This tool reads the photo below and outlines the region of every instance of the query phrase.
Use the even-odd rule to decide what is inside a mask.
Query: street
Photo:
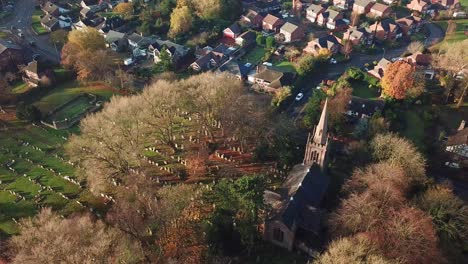
[[[39,36],[34,33],[31,26],[32,18],[35,8],[35,4],[34,0],[17,0],[15,5],[14,14],[6,19],[6,21],[2,21],[0,27],[4,31],[11,32],[15,36],[15,40],[27,50],[31,50],[29,55],[36,54],[41,55],[43,59],[46,59],[55,63],[60,63],[60,56],[58,50],[50,43],[48,34],[46,35]],[[36,43],[36,47],[29,46],[29,41],[33,41]],[[18,37],[19,29],[25,37],[23,38]],[[13,27],[17,29],[12,29]]]
[[[295,120],[299,119],[305,108],[305,105],[313,92],[313,87],[315,87],[324,80],[331,79],[335,79],[342,75],[349,67],[355,67],[362,68],[367,63],[371,64],[375,61],[378,61],[384,57],[389,60],[395,57],[399,57],[403,54],[407,47],[407,45],[402,45],[404,46],[396,49],[385,50],[380,54],[367,55],[365,54],[352,54],[349,61],[336,64],[329,64],[325,73],[324,72],[314,75],[308,87],[303,89],[304,97],[301,101],[294,101],[286,110],[289,115]],[[433,23],[427,23],[425,25],[427,33],[427,38],[424,44],[429,47],[439,42],[444,38],[445,32],[440,27]]]

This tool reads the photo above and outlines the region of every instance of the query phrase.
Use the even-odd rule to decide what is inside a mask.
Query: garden
[[[35,10],[32,16],[32,23],[31,25],[36,34],[41,35],[46,34],[49,32],[42,26],[41,21],[41,16],[45,15],[44,14],[41,10]]]

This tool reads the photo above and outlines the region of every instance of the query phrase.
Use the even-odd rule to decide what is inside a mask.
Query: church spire
[[[318,125],[315,128],[314,138],[313,139],[314,143],[324,145],[327,143],[327,139],[328,133],[327,129],[328,123],[328,99],[326,99],[321,115]]]

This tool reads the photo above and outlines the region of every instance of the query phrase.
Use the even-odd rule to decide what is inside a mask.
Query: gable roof
[[[350,102],[349,100],[347,109],[350,111],[361,114],[364,114],[368,116],[372,116],[375,112],[380,111],[383,109],[385,104],[383,100],[373,100],[352,96]]]
[[[238,36],[238,38],[240,38],[247,41],[254,41],[256,38],[256,33],[252,31],[247,31]]]
[[[468,145],[468,128],[464,128],[464,129],[457,131],[456,134],[453,135],[448,137],[447,144],[447,146],[464,145]]]
[[[30,62],[24,67],[24,69],[22,70],[32,72],[38,74],[39,72],[38,62],[35,60],[34,60]]]
[[[270,14],[268,14],[263,20],[263,22],[267,24],[274,25],[277,23],[281,23],[282,21],[281,19],[277,17]]]
[[[291,34],[296,31],[299,27],[298,26],[293,24],[289,22],[286,22],[281,28],[281,29],[279,30],[284,31]]]
[[[223,64],[218,70],[220,72],[228,72],[234,75],[239,77],[243,77],[247,75],[250,69],[251,68],[247,67],[239,62],[234,60],[229,60],[229,61]]]
[[[161,40],[157,39],[153,41],[149,46],[160,51],[163,47],[164,47],[170,51],[172,53],[170,54],[178,53],[182,55],[187,49],[183,46],[168,40]]]
[[[224,30],[224,31],[228,31],[226,30],[230,31],[235,34],[239,34],[241,33],[241,29],[237,23],[233,23],[233,24]]]
[[[382,13],[389,9],[390,7],[387,5],[379,3],[375,3],[371,8],[371,12],[373,9],[373,11],[377,11]]]
[[[308,12],[311,12],[317,14],[323,10],[325,9],[322,6],[314,4],[311,4],[307,9]]]
[[[0,54],[1,54],[7,50],[9,49],[22,50],[22,48],[16,44],[10,41],[5,41],[7,40],[0,39]]]
[[[112,43],[119,40],[123,39],[125,37],[125,33],[117,32],[119,31],[109,30],[110,31],[106,34],[105,39],[107,43]]]
[[[257,11],[251,9],[250,8],[245,16],[247,18],[251,20],[253,20],[258,17],[259,19],[260,17],[263,18]]]
[[[50,13],[48,14],[55,13],[58,9],[59,11],[59,7],[53,3],[49,1],[47,2],[42,6],[42,10],[47,13]]]
[[[59,22],[58,19],[50,15],[47,14],[42,17],[41,22],[42,24],[50,28],[51,28],[56,24]]]
[[[326,35],[311,42],[318,44],[321,48],[325,48],[329,49],[334,45],[340,45],[337,39],[334,35]]]
[[[294,223],[310,231],[317,231],[318,225],[320,221],[318,210],[328,188],[329,183],[329,179],[322,171],[319,165],[315,163],[309,167],[301,164],[294,166],[287,179],[281,188],[286,190],[289,200],[283,210],[281,217],[282,222],[289,228],[292,229]]]
[[[354,2],[354,6],[355,5],[362,7],[366,7],[370,4],[374,2],[371,0],[355,0]]]
[[[347,40],[348,38],[351,40],[356,39],[360,39],[364,36],[367,35],[367,31],[366,30],[362,28],[351,27],[347,29],[347,30],[343,35],[343,40]]]

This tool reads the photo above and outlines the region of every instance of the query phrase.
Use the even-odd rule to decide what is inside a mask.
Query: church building
[[[315,127],[313,133],[308,135],[306,148],[303,163],[294,166],[281,188],[275,191],[265,191],[264,197],[266,204],[270,205],[271,209],[265,221],[263,237],[264,239],[273,243],[290,251],[294,248],[300,249],[312,255],[311,245],[319,238],[321,227],[321,220],[322,216],[320,207],[329,185],[329,179],[325,172],[329,144],[327,128],[328,122],[328,101],[326,101],[323,108],[319,122]]]

